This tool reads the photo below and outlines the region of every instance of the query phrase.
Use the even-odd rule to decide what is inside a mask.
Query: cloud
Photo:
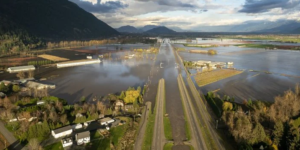
[[[183,2],[180,0],[137,0],[135,1],[144,2],[155,2],[159,4],[159,5],[163,5],[177,7],[187,7],[194,8],[197,6],[195,5],[192,3],[190,3],[194,0],[190,0],[189,3],[185,2]]]
[[[129,6],[128,5],[123,3],[124,2],[118,1],[106,1],[102,2],[101,0],[97,0],[97,2],[94,1],[96,0],[91,1],[75,0],[69,0],[72,2],[76,4],[80,7],[89,12],[96,13],[104,13],[113,12],[119,9],[125,8]]]
[[[299,5],[300,1],[300,0],[246,0],[245,4],[241,7],[243,8],[239,10],[239,12],[250,13],[260,13],[267,12],[272,9],[276,8],[287,9],[293,8]]]

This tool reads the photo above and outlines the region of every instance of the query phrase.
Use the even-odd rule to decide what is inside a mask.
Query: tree
[[[34,71],[29,71],[28,74],[28,78],[34,78]]]
[[[233,108],[233,104],[229,102],[224,102],[222,107],[223,109],[223,111],[231,111]]]
[[[12,90],[14,90],[12,91],[16,93],[20,91],[20,87],[17,85],[13,85]]]
[[[66,125],[68,121],[67,119],[67,115],[65,114],[63,114],[60,118],[60,122],[64,125]]]
[[[82,96],[80,100],[81,103],[85,103],[86,99],[85,96]]]
[[[280,145],[279,144],[282,138],[284,131],[284,127],[282,122],[281,121],[277,121],[274,126],[274,128],[272,134],[273,143],[276,145]]]
[[[28,145],[29,150],[41,150],[42,149],[38,140],[39,139],[33,138],[29,140]]]
[[[0,92],[4,92],[4,93],[8,92],[8,87],[6,86],[5,85],[3,82],[1,82],[0,87]]]
[[[287,139],[287,145],[289,150],[296,150],[300,147],[299,140],[300,139],[299,132],[298,128],[296,127],[292,124],[290,124],[290,128],[288,132]]]
[[[21,72],[18,72],[16,76],[20,79],[24,79],[25,78],[25,74],[22,70]]]

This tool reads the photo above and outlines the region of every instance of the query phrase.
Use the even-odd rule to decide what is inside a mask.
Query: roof
[[[89,131],[85,131],[85,132],[78,133],[77,135],[77,139],[82,139],[83,138],[90,137],[90,132]]]
[[[69,61],[58,63],[57,64],[59,65],[73,63],[87,62],[95,62],[100,60],[98,59],[82,59],[84,60],[79,60]]]
[[[32,65],[28,65],[30,66],[23,66],[13,67],[7,68],[13,70],[17,70],[30,69],[34,69],[36,68]]]
[[[67,131],[72,129],[72,126],[68,125],[70,126],[67,126],[53,130],[54,133],[57,134]]]
[[[107,117],[100,120],[102,122],[106,122],[114,119]]]

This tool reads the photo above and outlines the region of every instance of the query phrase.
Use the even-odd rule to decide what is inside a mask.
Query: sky
[[[212,26],[227,25],[240,24],[247,21],[252,21],[263,20],[274,21],[283,19],[286,20],[296,20],[300,19],[300,0],[70,0],[85,10],[93,14],[98,18],[115,28],[126,25],[129,25],[137,27],[141,27],[147,25],[158,25],[172,27],[178,27],[185,30],[191,30],[196,29],[201,26]]]

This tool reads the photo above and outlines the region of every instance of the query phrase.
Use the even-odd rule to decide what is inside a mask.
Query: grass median
[[[164,92],[163,90],[164,104],[163,108],[164,115],[163,119],[164,127],[164,133],[167,140],[173,140],[172,131],[171,123],[168,116],[166,112],[166,96],[165,83],[163,79],[162,85],[163,83],[163,88]]]
[[[173,144],[174,143],[166,143],[164,146],[163,150],[172,150]]]

